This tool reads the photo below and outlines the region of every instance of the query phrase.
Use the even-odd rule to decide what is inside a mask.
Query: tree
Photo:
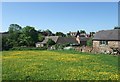
[[[45,38],[40,32],[38,35],[38,41],[42,42]]]
[[[80,32],[78,30],[75,37],[80,36]]]
[[[42,33],[42,30],[40,29],[39,28],[38,33]]]
[[[94,32],[90,32],[90,37],[94,37],[92,36],[96,33]]]
[[[12,41],[9,41],[11,40],[7,37],[9,36],[2,36],[2,50],[8,50],[13,47],[13,45]]]
[[[55,43],[52,39],[48,39],[47,44],[49,46],[51,46],[55,44]]]
[[[35,44],[38,40],[38,32],[34,29],[36,28],[29,26],[27,26],[22,29],[22,33],[20,37],[20,41],[22,44],[26,44],[26,46],[34,46]]]
[[[20,30],[23,28],[17,24],[11,24],[9,27],[9,33],[20,32]]]
[[[8,37],[13,45],[14,46],[18,46],[19,44],[18,40],[21,32],[22,27],[16,24],[11,24],[9,27],[8,33],[9,31],[9,37]]]
[[[30,46],[31,42],[32,43],[30,39],[30,36],[27,36],[23,33],[22,33],[19,38],[19,46]]]
[[[80,33],[85,33],[86,34],[85,30],[80,30]]]
[[[47,30],[43,31],[43,35],[46,36],[51,36],[52,34],[52,30],[51,32],[48,28]]]
[[[60,32],[56,32],[56,34],[54,35],[64,37],[66,36],[64,33]]]
[[[120,29],[120,27],[114,27],[114,29]]]
[[[66,37],[71,37],[70,34],[70,33],[65,34],[68,36]]]
[[[93,37],[89,38],[89,40],[87,40],[87,46],[92,46],[93,45],[92,38]]]

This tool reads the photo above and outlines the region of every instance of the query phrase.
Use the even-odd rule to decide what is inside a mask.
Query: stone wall
[[[118,45],[119,47],[118,47],[120,51],[120,41],[119,40]]]
[[[93,52],[98,53],[109,53],[109,54],[113,52],[113,49],[111,48],[119,48],[120,50],[120,41],[108,41],[108,45],[100,45],[100,41],[93,41]]]
[[[110,47],[114,47],[118,48],[119,46],[120,41],[108,41],[108,46]]]
[[[99,41],[93,41],[93,47],[99,47]]]
[[[91,47],[86,46],[83,46],[79,47],[74,47],[75,50],[82,52],[91,52],[93,48]]]

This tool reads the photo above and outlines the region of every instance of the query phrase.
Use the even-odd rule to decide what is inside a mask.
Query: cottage
[[[36,47],[41,47],[45,46],[49,38],[50,39],[51,39],[56,43],[59,37],[60,36],[46,36],[44,40],[42,42],[38,42],[36,43]]]
[[[96,32],[95,36],[94,34],[93,43],[93,48],[95,52],[106,53],[114,53],[114,51],[118,53],[119,53],[120,49],[120,29],[114,29],[112,30],[104,30]]]
[[[70,43],[72,45],[81,45],[79,44],[84,45],[86,45],[86,41],[87,41],[86,37],[79,37],[80,41],[79,43],[77,39],[76,41],[76,37],[67,37],[53,36],[48,36],[44,38],[46,39],[43,40],[43,42],[38,42],[36,43],[36,47],[41,47],[45,46],[48,40],[48,39],[52,39],[56,44],[65,44]]]

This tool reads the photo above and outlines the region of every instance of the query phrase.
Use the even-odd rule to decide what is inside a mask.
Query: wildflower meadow
[[[118,56],[108,55],[98,54],[100,55],[94,54],[83,53],[72,51],[41,51],[36,50],[32,51],[3,51],[2,56],[2,79],[5,80],[118,80]]]

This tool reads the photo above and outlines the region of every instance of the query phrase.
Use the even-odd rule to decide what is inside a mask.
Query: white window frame
[[[104,40],[102,40],[101,42],[100,40],[100,45],[105,45],[103,46],[108,45],[108,41]]]

